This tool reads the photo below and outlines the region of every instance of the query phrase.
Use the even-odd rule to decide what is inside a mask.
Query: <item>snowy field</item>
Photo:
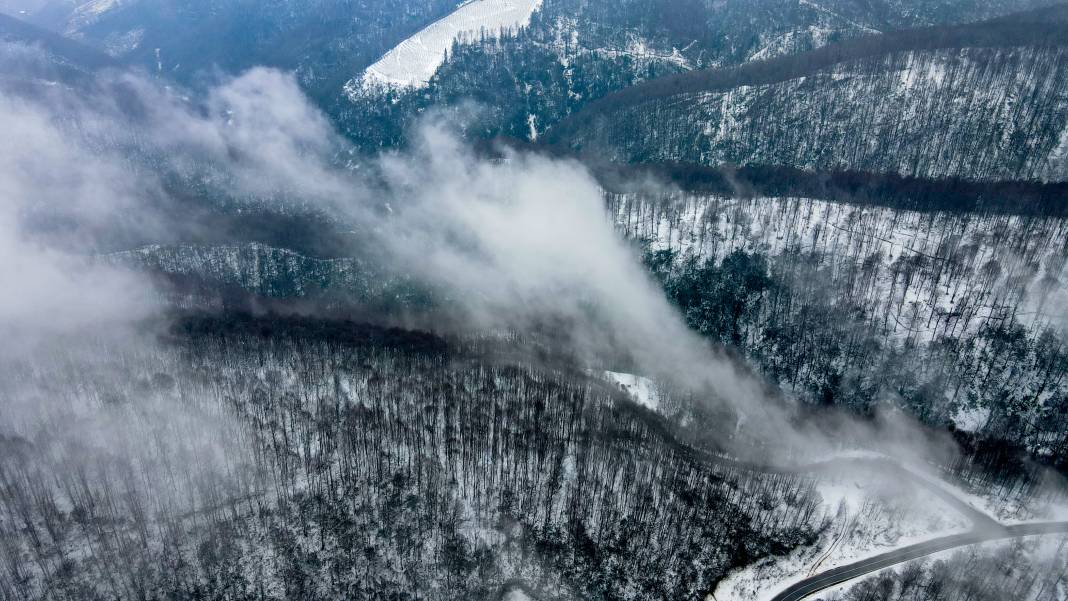
[[[525,26],[533,13],[541,4],[541,0],[470,0],[445,17],[435,22],[399,44],[366,70],[362,80],[367,83],[376,83],[399,87],[424,87],[443,62],[445,54],[455,39],[478,36],[482,30],[491,35],[495,35],[503,29]]]

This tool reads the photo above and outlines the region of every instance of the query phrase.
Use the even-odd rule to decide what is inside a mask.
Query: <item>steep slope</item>
[[[181,319],[165,347],[129,351],[104,345],[89,346],[88,362],[69,344],[45,361],[25,355],[0,362],[0,392],[27,412],[0,425],[0,597],[13,600],[42,599],[58,593],[71,598],[336,599],[500,599],[502,587],[525,583],[553,601],[647,598],[698,598],[731,568],[805,543],[835,509],[820,506],[810,477],[767,473],[708,462],[664,433],[663,424],[604,384],[571,370],[497,360],[476,341],[451,346],[429,334],[307,319],[224,316]],[[40,400],[31,386],[55,392]],[[54,415],[78,421],[73,428]]]
[[[1068,424],[1056,417],[1068,386],[1063,313],[1067,257],[1060,243],[1068,233],[1068,220],[1062,218],[907,211],[794,198],[761,197],[744,199],[676,194],[653,198],[630,194],[615,196],[610,204],[622,234],[646,244],[648,262],[693,328],[718,341],[740,349],[760,365],[766,375],[796,395],[814,403],[846,404],[862,412],[886,398],[932,424],[956,423],[960,429],[1014,430],[1013,439],[1033,446],[1036,453],[1056,458],[1058,445],[1068,444]],[[1032,412],[1035,416],[1013,422],[1017,416]]]
[[[1068,29],[1061,21],[1068,12],[1064,7],[1027,16],[1028,20],[1001,20],[970,27],[928,29],[849,42],[808,53],[729,70],[686,74],[638,86],[598,102],[560,126],[554,135],[574,148],[607,152],[616,160],[644,162],[674,161],[706,164],[783,165],[808,169],[877,171],[924,177],[1059,180],[1068,176]],[[1049,17],[1049,23],[1032,22],[1037,16]]]
[[[89,47],[17,18],[0,13],[0,40],[7,42],[16,42],[40,47],[58,60],[73,65],[84,70],[89,70],[118,65],[117,61],[106,55]]]
[[[799,53],[839,40],[909,27],[975,21],[1040,4],[1028,0],[1006,3],[959,1],[925,3],[887,1],[871,2],[840,0],[819,3],[795,0],[728,0],[722,3],[702,0],[629,0],[622,2],[575,0],[545,0],[524,30],[501,36],[474,39],[449,49],[449,57],[429,81],[429,86],[416,92],[359,85],[359,72],[334,111],[352,137],[371,146],[389,146],[402,139],[405,122],[430,106],[475,100],[485,108],[471,129],[481,135],[501,134],[533,140],[561,119],[598,98],[640,82],[668,74],[742,64],[754,60]]]

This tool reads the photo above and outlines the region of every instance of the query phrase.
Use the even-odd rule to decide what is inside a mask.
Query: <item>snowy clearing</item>
[[[503,598],[503,601],[533,601],[532,597],[528,595],[521,589],[513,589],[507,592]]]
[[[653,411],[658,411],[660,404],[659,394],[654,382],[648,378],[628,373],[605,371],[604,376],[606,380],[617,385],[639,404]]]
[[[443,62],[445,54],[455,40],[465,36],[477,36],[483,30],[494,35],[503,29],[525,26],[533,13],[541,4],[541,0],[472,0],[463,4],[449,15],[437,21],[400,43],[367,69],[362,77],[364,82],[377,83],[400,87],[424,87]]]

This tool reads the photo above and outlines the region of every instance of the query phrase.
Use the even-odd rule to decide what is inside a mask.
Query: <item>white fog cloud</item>
[[[134,175],[120,163],[95,154],[67,137],[46,109],[0,93],[0,128],[7,141],[0,146],[0,258],[0,325],[6,332],[39,333],[67,331],[91,324],[105,325],[142,317],[151,309],[151,297],[140,277],[129,272],[104,267],[86,257],[45,243],[26,227],[27,222],[36,219],[42,229],[53,223],[61,229],[71,219],[87,227],[101,225],[159,193],[153,182]],[[78,246],[72,233],[61,247]]]
[[[285,209],[290,203],[317,208],[377,236],[372,242],[395,270],[410,274],[460,303],[463,318],[470,327],[523,329],[547,323],[557,324],[560,340],[591,360],[627,355],[643,374],[680,384],[734,414],[728,427],[787,449],[794,443],[829,445],[827,436],[801,435],[790,423],[790,407],[769,399],[762,381],[691,332],[608,220],[599,184],[579,163],[509,152],[502,161],[477,157],[448,126],[429,122],[417,128],[409,150],[362,161],[303,94],[292,76],[260,68],[220,83],[198,100],[134,74],[105,76],[98,89],[87,95],[59,89],[53,95],[31,101],[0,92],[0,127],[24,143],[0,147],[0,249],[7,258],[0,265],[0,325],[42,331],[137,318],[153,310],[151,285],[143,277],[99,265],[72,251],[46,246],[24,228],[27,211],[57,211],[83,222],[102,224],[119,217],[148,231],[167,228],[154,209],[168,199],[159,182],[162,174],[175,173],[237,198],[254,199]]]
[[[691,333],[606,218],[600,189],[590,174],[577,163],[514,153],[501,162],[476,157],[450,128],[429,123],[419,128],[409,151],[364,161],[362,170],[343,166],[353,153],[320,112],[304,96],[292,76],[260,68],[219,84],[198,101],[142,77],[120,73],[106,78],[92,95],[59,92],[34,102],[3,96],[3,125],[27,143],[5,148],[0,183],[6,199],[0,243],[14,259],[6,262],[0,275],[5,288],[25,293],[4,298],[0,319],[29,328],[65,325],[56,315],[77,323],[136,315],[145,310],[146,282],[38,244],[20,230],[20,217],[30,208],[62,212],[83,223],[133,216],[147,228],[168,226],[154,222],[154,207],[166,199],[157,180],[164,173],[178,173],[239,197],[312,206],[380,234],[375,243],[396,269],[413,274],[460,303],[472,327],[522,329],[537,323],[560,323],[570,345],[593,358],[624,349],[644,372],[711,392],[756,423],[769,423],[760,383],[713,354],[703,340]]]

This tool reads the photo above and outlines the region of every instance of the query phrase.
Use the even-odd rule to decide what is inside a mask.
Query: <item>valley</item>
[[[0,598],[22,601],[585,600],[1062,601],[1068,594],[1068,14],[1065,4],[990,0],[387,0],[8,0],[0,4],[0,244]]]

